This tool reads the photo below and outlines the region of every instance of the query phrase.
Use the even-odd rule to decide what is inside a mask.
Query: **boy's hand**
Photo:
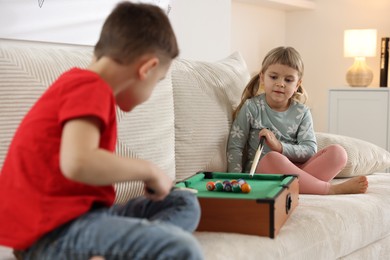
[[[259,138],[264,135],[266,143],[270,149],[277,152],[282,153],[283,148],[281,143],[280,142],[276,137],[272,131],[266,128],[264,128],[260,130],[259,134]]]
[[[156,166],[152,165],[151,179],[144,182],[145,184],[145,196],[152,200],[162,200],[168,195],[170,191],[173,186],[173,180],[168,176],[160,169]]]

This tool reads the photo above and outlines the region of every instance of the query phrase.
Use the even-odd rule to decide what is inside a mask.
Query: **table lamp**
[[[370,67],[366,64],[365,59],[367,57],[373,57],[376,55],[376,51],[377,31],[374,29],[358,29],[354,30],[344,30],[344,57],[354,57],[355,60],[353,65],[348,69],[346,76],[346,80],[350,86],[355,87],[365,87],[370,85],[373,79],[373,73]]]

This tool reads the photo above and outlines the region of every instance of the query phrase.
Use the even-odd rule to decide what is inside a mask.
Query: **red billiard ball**
[[[215,183],[210,181],[211,182],[207,182],[206,186],[207,190],[212,191],[215,189]]]

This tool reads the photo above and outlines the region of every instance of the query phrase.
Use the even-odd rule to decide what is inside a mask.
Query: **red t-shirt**
[[[33,106],[22,121],[15,134],[0,174],[0,244],[17,249],[26,249],[44,234],[90,210],[93,205],[98,204],[109,206],[113,204],[115,197],[114,186],[92,186],[72,181],[64,177],[60,170],[59,163],[59,151],[63,126],[66,121],[74,118],[86,116],[94,116],[100,119],[102,123],[100,148],[114,152],[117,136],[115,102],[111,87],[96,74],[90,71],[74,68],[61,75]]]

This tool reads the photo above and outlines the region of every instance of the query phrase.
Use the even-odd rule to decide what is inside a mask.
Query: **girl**
[[[308,107],[304,104],[308,97],[302,86],[302,79],[304,67],[302,60],[298,52],[293,47],[278,47],[271,50],[263,60],[261,71],[251,79],[243,92],[241,102],[235,111],[233,116],[234,120],[231,129],[227,147],[228,167],[228,172],[248,172],[251,167],[259,142],[260,137],[265,137],[265,145],[256,170],[257,173],[282,174],[298,174],[300,182],[300,193],[313,194],[336,194],[363,193],[367,190],[368,182],[365,176],[354,177],[342,183],[333,185],[329,182],[345,167],[347,160],[347,154],[341,145],[330,145],[317,153],[317,146],[311,113]]]

